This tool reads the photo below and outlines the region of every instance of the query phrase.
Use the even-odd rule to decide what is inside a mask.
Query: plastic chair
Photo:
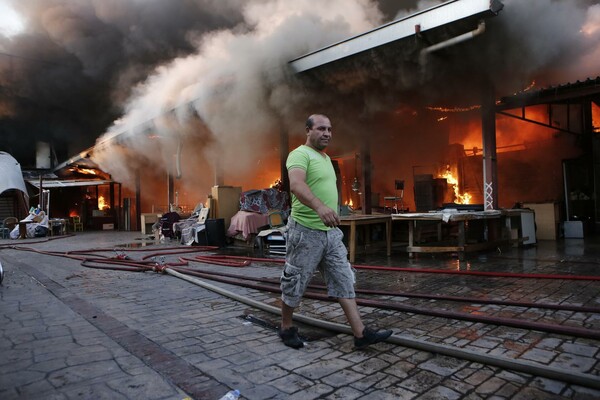
[[[18,218],[14,217],[6,217],[2,222],[1,238],[8,238],[10,237],[10,233],[15,227],[18,223],[19,222]]]
[[[0,238],[5,239],[9,238],[10,231],[9,228],[4,225],[4,221],[3,221],[1,222],[0,223]]]
[[[279,228],[285,225],[283,214],[281,211],[273,211],[269,213],[268,218],[270,229]]]
[[[395,213],[399,213],[400,211],[404,211],[403,197],[404,193],[404,180],[395,180],[394,186],[395,188],[395,196],[390,196],[384,197],[384,210],[386,207],[387,201],[393,201],[394,207],[389,206],[390,210],[395,210]],[[398,200],[400,203],[400,209],[398,206]]]
[[[284,234],[287,229],[285,222],[283,213],[280,211],[271,211],[268,215],[269,229],[262,230],[257,235],[255,241],[255,245],[262,254],[265,250],[271,254],[284,255],[286,251],[286,239]]]
[[[79,231],[83,231],[83,224],[79,216],[74,216],[72,217],[73,223],[73,231],[75,232]]]

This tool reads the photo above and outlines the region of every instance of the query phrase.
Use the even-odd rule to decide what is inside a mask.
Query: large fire
[[[453,186],[454,193],[455,203],[460,204],[470,204],[472,196],[468,193],[460,193],[458,181],[456,177],[451,174],[453,173],[449,170],[446,170],[443,174],[439,174],[441,178],[445,178],[449,185]]]

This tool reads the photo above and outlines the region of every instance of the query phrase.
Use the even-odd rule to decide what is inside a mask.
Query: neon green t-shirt
[[[334,168],[329,156],[320,153],[314,149],[306,145],[302,145],[289,153],[286,163],[287,169],[298,168],[303,169],[306,173],[306,182],[309,187],[315,196],[320,199],[323,203],[334,210],[338,210],[338,203],[337,180]],[[293,193],[292,195],[292,209],[291,216],[298,223],[308,228],[322,230],[328,230],[332,228],[325,226],[314,210],[300,202]]]

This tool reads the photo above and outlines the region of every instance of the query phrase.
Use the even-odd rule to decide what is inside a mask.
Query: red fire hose
[[[95,268],[116,269],[131,271],[154,271],[170,274],[248,304],[279,314],[279,310],[271,306],[255,304],[255,301],[203,282],[189,276],[194,275],[224,282],[272,292],[279,292],[278,284],[249,284],[246,277],[239,279],[221,277],[183,267],[190,260],[180,257],[178,263],[159,263],[145,260],[146,258],[194,252],[179,250],[154,253],[137,262],[124,257],[110,258],[104,256],[82,257],[94,252],[88,250],[66,253],[53,252],[15,246],[10,246],[16,250],[33,251],[38,253],[81,260],[83,266]],[[518,371],[600,389],[600,381],[597,377],[517,360],[477,353],[467,350],[393,335],[388,341],[425,351],[438,353]],[[412,313],[421,313],[434,316],[484,322],[499,325],[504,325],[527,329],[540,330],[579,337],[600,339],[600,331],[565,326],[535,323],[504,318],[473,316],[468,314],[444,311],[425,310],[415,307],[382,302],[377,300],[356,299],[358,304],[373,307],[385,308]],[[296,314],[295,319],[340,332],[351,333],[347,326],[317,320]],[[459,271],[433,270],[422,270],[414,268],[406,268],[355,266],[357,268],[411,272],[462,273]],[[331,299],[322,293],[306,292],[305,297],[326,301]],[[207,257],[206,260],[217,261],[221,266],[238,257]],[[233,266],[246,266],[245,260],[232,262]],[[521,277],[529,277],[545,274],[515,274]],[[493,273],[480,273],[484,275],[499,276]],[[202,257],[195,257],[192,261],[201,261]],[[274,261],[272,258],[260,261]]]

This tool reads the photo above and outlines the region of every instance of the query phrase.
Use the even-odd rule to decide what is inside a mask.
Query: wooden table
[[[20,221],[18,222],[19,228],[19,239],[26,239],[27,235],[27,225],[34,222],[33,220],[28,220],[24,221]]]
[[[339,217],[341,221],[340,226],[350,226],[350,234],[348,242],[349,252],[349,260],[351,263],[355,263],[356,249],[356,226],[366,226],[384,223],[386,226],[386,232],[387,256],[391,256],[391,227],[392,219],[389,214],[383,215],[377,215],[351,214],[353,215]]]
[[[492,248],[509,241],[502,231],[495,232],[488,230],[488,234],[484,241],[479,243],[471,244],[466,244],[467,223],[474,220],[493,221],[503,221],[506,215],[499,210],[492,210],[488,211],[469,211],[447,212],[412,213],[396,214],[392,214],[392,221],[408,221],[409,233],[407,251],[411,258],[414,253],[423,252],[457,252],[460,260],[463,260],[466,252],[482,250]],[[429,245],[420,246],[416,246],[414,238],[415,234],[415,229],[418,221],[436,221],[438,224],[438,243]],[[450,224],[454,223],[458,225],[458,230],[457,243],[449,244],[442,243],[442,224]],[[502,229],[501,224],[498,224],[497,229]]]

